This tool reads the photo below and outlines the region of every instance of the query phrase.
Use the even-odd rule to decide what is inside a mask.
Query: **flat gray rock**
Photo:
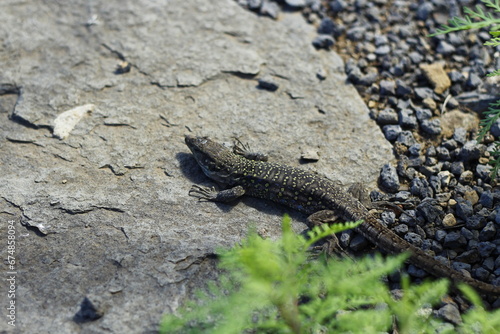
[[[323,174],[346,187],[357,181],[374,186],[381,166],[392,159],[391,148],[374,122],[368,118],[367,109],[353,87],[347,84],[341,59],[333,52],[315,50],[311,44],[316,32],[299,14],[282,14],[279,21],[257,16],[229,0],[214,3],[201,0],[149,1],[93,1],[46,2],[4,0],[0,6],[0,28],[2,72],[0,76],[0,151],[0,231],[6,241],[8,221],[16,228],[16,329],[26,333],[155,333],[163,313],[174,312],[193,290],[218,277],[212,254],[220,247],[229,247],[244,238],[251,223],[272,238],[279,238],[281,217],[290,210],[261,200],[247,198],[233,206],[198,202],[187,194],[192,184],[212,184],[201,172],[183,142],[184,134],[207,135],[231,145],[235,137],[270,156],[270,160],[298,166],[303,150],[318,151],[319,161],[301,166]],[[304,216],[291,211],[297,233],[306,228]],[[262,77],[279,87],[273,92],[258,87]],[[63,130],[62,139],[54,137],[54,126],[63,122]],[[117,65],[126,61],[130,70],[120,74]],[[8,303],[5,289],[1,298],[3,313]],[[13,330],[3,318],[0,330]],[[315,74],[320,73],[326,78],[320,81]]]

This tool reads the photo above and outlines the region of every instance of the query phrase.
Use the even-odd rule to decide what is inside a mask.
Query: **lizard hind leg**
[[[322,210],[314,213],[310,215],[307,219],[307,223],[311,226],[317,226],[327,223],[325,224],[330,224],[338,222],[340,216],[335,213],[337,212],[330,210]]]
[[[322,210],[312,214],[307,218],[307,222],[309,226],[318,226],[324,224],[330,224],[339,223],[339,217],[334,211],[330,210]],[[326,242],[323,247],[323,251],[330,256],[334,254],[352,259],[350,255],[342,248],[336,235],[332,234],[325,240]]]
[[[368,208],[372,206],[371,205],[370,195],[364,184],[360,182],[356,182],[349,187],[347,191],[350,194],[356,199],[360,201],[364,206]]]

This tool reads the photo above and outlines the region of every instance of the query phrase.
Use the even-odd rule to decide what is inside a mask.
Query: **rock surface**
[[[236,136],[253,148],[268,153],[272,160],[298,166],[301,152],[305,147],[319,152],[319,162],[302,166],[316,170],[346,186],[358,181],[374,186],[381,166],[392,159],[390,146],[368,115],[366,107],[346,78],[342,61],[335,53],[316,49],[310,44],[316,31],[298,14],[283,13],[278,21],[255,15],[229,0],[214,3],[198,0],[155,2],[144,0],[124,3],[117,0],[103,2],[9,1],[0,3],[0,28],[2,72],[0,76],[0,151],[0,231],[6,239],[9,221],[16,227],[16,330],[28,333],[155,333],[163,313],[172,312],[198,287],[217,276],[212,255],[218,247],[229,247],[243,238],[250,224],[267,231],[272,238],[279,237],[281,216],[290,210],[262,201],[248,198],[233,206],[197,202],[186,194],[193,183],[212,184],[201,172],[182,141],[185,134],[207,135],[230,144]],[[89,104],[95,105],[92,113],[82,116],[65,139],[54,138],[54,120],[65,111]],[[273,92],[257,87],[259,78],[270,78],[279,88]],[[306,228],[304,216],[292,212],[296,232]],[[7,287],[2,284],[2,308],[5,313]],[[2,320],[0,331],[14,330]]]

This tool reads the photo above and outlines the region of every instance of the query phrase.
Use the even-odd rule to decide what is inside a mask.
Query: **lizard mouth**
[[[204,146],[209,140],[209,138],[207,137],[202,137],[189,135],[185,135],[185,142],[188,147],[192,150],[192,149],[197,147],[200,148]]]
[[[197,137],[190,135],[185,135],[185,141],[186,145],[190,148],[194,146],[194,143],[197,138]]]

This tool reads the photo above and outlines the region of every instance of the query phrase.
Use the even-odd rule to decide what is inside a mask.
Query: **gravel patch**
[[[398,213],[391,227],[406,240],[421,247],[427,241],[432,245],[428,251],[455,269],[469,272],[471,276],[493,284],[500,284],[500,190],[490,176],[491,168],[488,164],[493,141],[500,138],[500,120],[482,143],[475,142],[478,126],[478,113],[485,111],[498,94],[498,79],[490,78],[488,86],[485,75],[499,67],[497,49],[481,45],[489,38],[488,30],[456,32],[431,38],[427,36],[452,16],[461,15],[461,3],[454,1],[411,2],[407,1],[331,1],[327,3],[313,0],[300,8],[307,21],[318,27],[318,36],[313,42],[314,47],[335,50],[344,60],[348,80],[356,87],[368,106],[370,117],[377,121],[387,140],[391,142],[398,162],[396,168],[387,163],[380,172],[379,184],[387,193],[373,191],[371,198],[401,203],[400,193],[411,194],[402,201],[414,206],[403,214]],[[450,322],[457,323],[454,307],[445,305],[435,313]],[[357,237],[351,237],[351,245],[358,251],[363,247],[361,242],[352,243]],[[408,270],[417,279],[426,275],[417,270]],[[500,307],[500,300],[491,299],[491,307]],[[251,8],[245,0],[238,3]],[[467,3],[467,7],[474,7],[477,3]],[[289,9],[285,3],[284,11]]]

